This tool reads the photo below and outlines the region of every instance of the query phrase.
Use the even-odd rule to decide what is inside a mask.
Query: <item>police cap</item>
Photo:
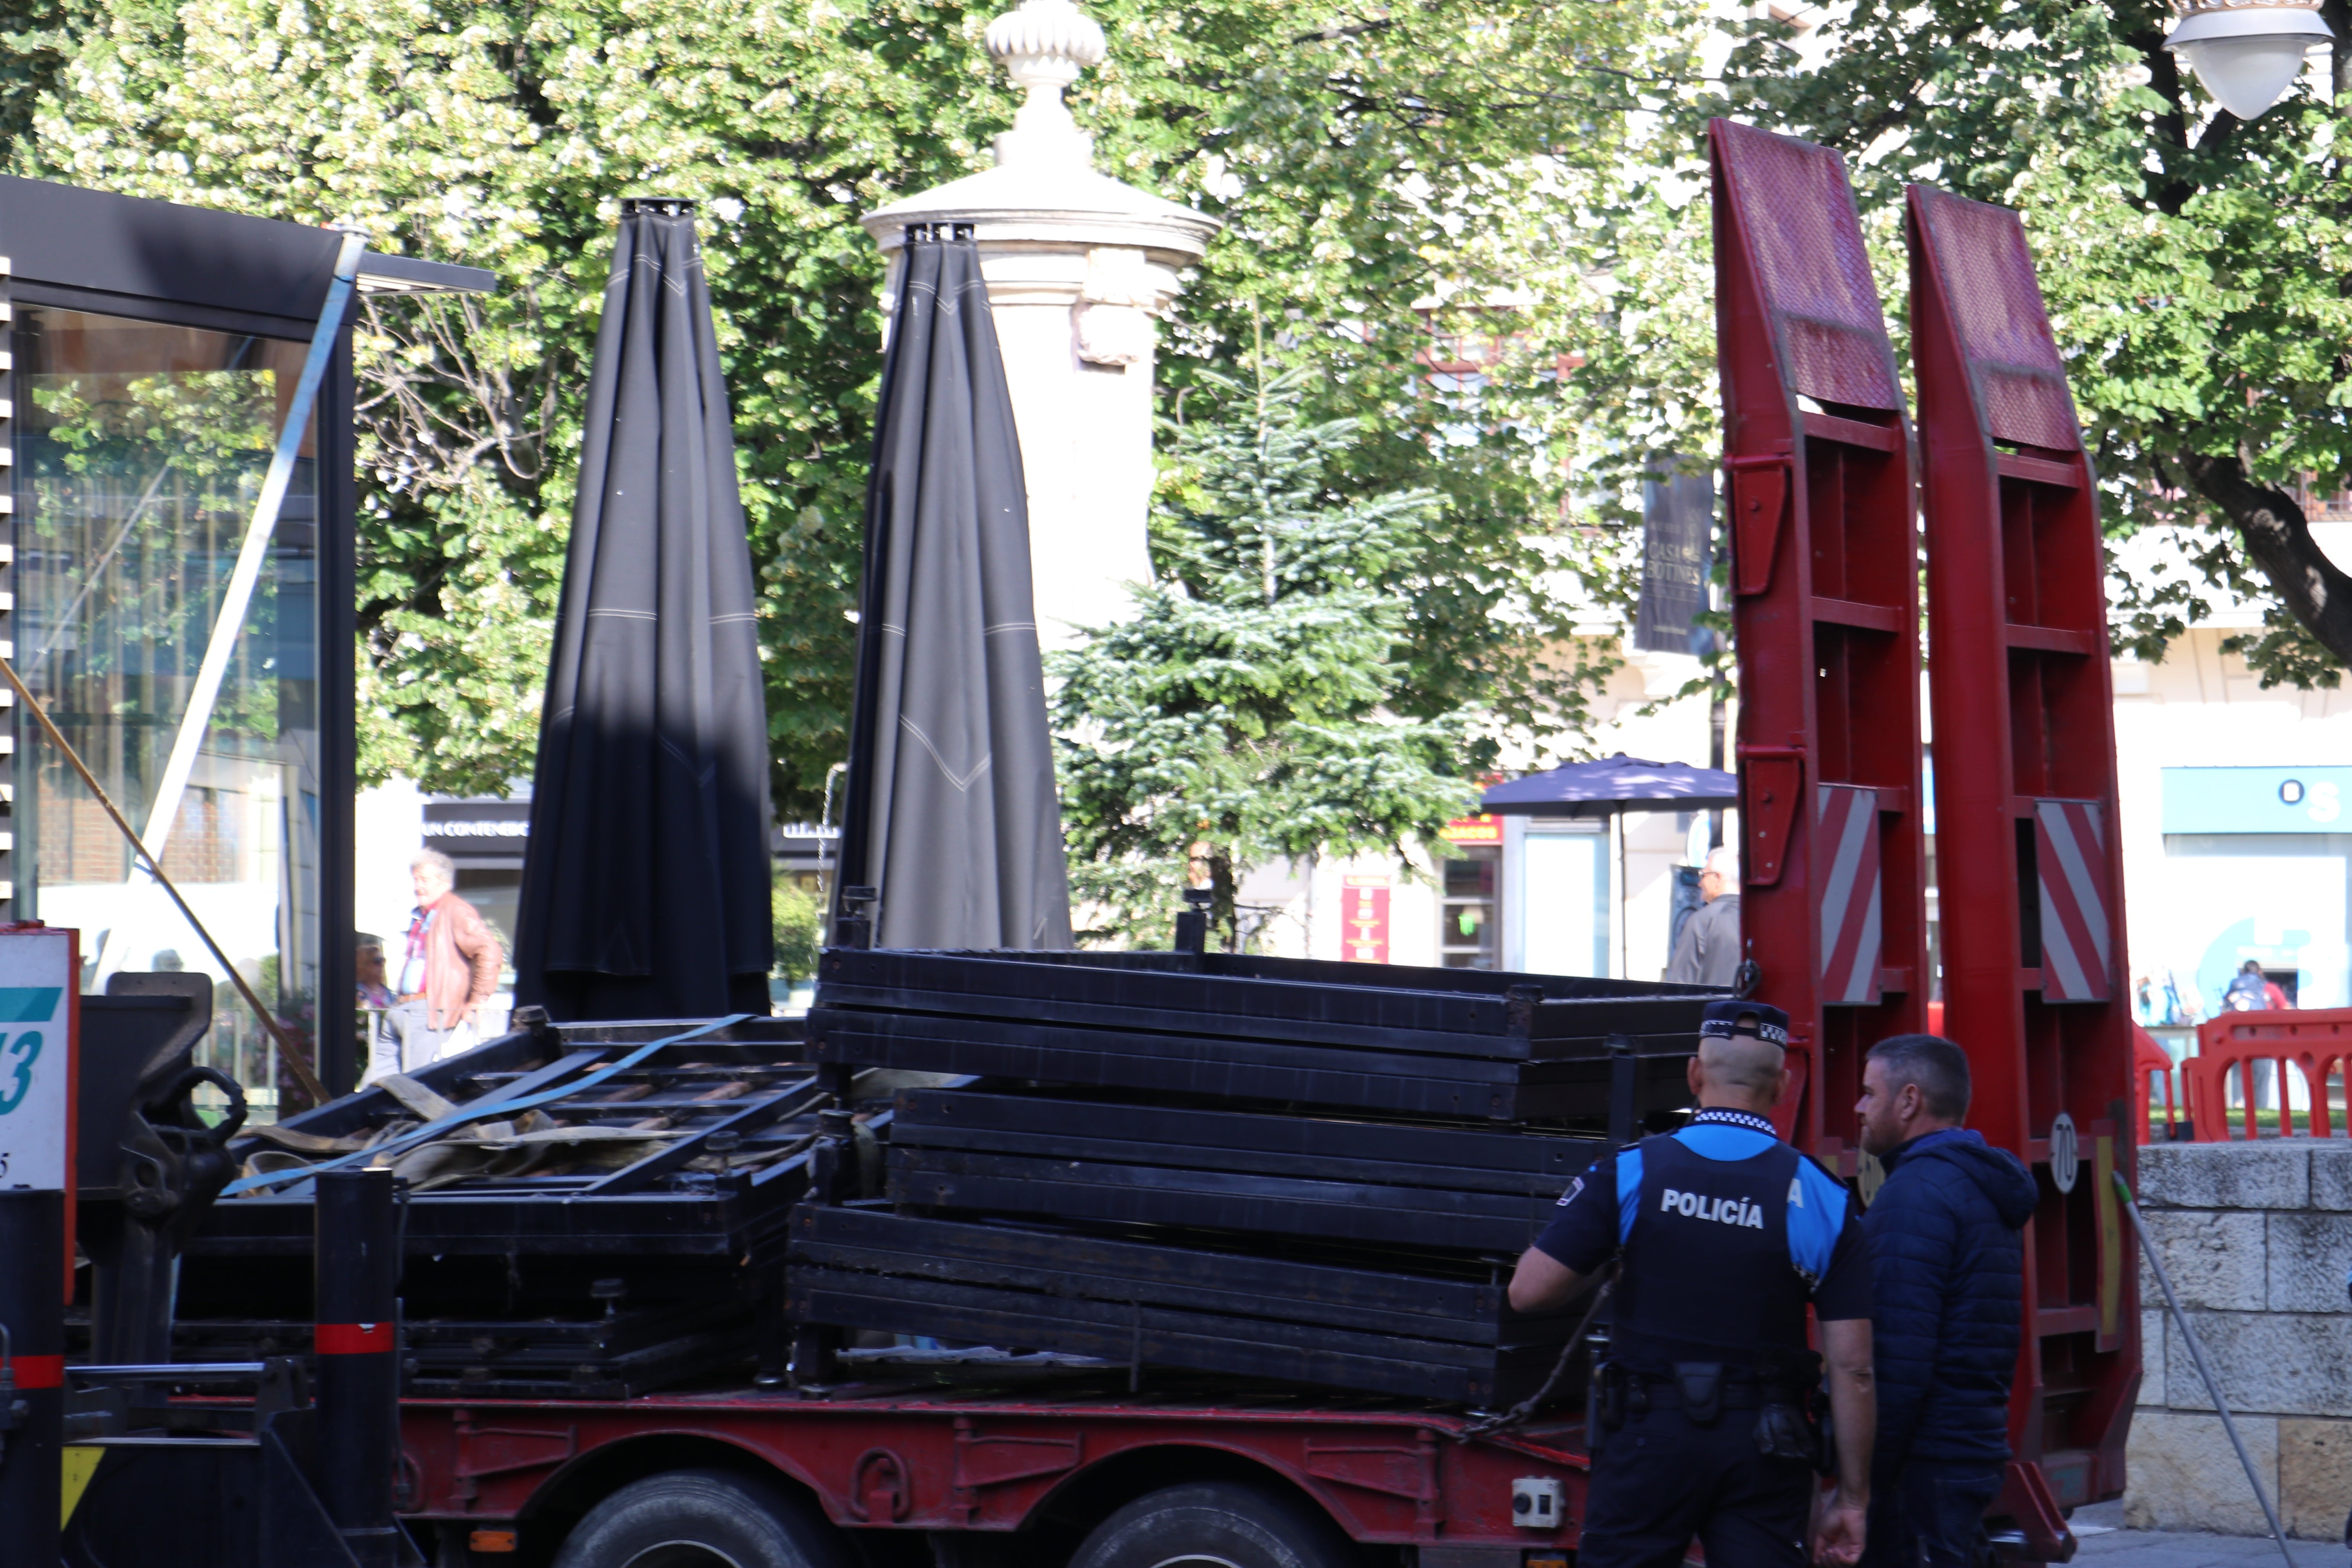
[[[1753,1001],[1733,1000],[1708,1004],[1704,1010],[1699,1029],[1700,1037],[1731,1037],[1743,1031],[1784,1048],[1789,1043],[1789,1016],[1779,1008]]]

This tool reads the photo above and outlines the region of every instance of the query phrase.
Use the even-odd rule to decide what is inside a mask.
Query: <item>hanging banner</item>
[[[1385,963],[1389,962],[1391,884],[1387,876],[1346,876],[1343,886],[1343,958],[1349,962]]]
[[[0,1185],[71,1192],[78,1057],[79,952],[77,931],[28,923],[0,927]]]
[[[1710,475],[1675,472],[1671,457],[1659,462],[1660,471],[1643,480],[1643,555],[1633,644],[1640,650],[1697,655],[1710,647],[1712,633],[1694,624],[1696,616],[1707,608],[1715,508],[1715,484]]]

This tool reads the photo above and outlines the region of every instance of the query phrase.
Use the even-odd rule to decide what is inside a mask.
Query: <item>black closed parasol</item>
[[[579,487],[539,748],[515,958],[517,1004],[541,1004],[556,1020],[685,1017],[769,1009],[766,976],[772,962],[767,739],[751,558],[737,482],[731,424],[690,202],[646,197],[624,202],[590,380]]]
[[[1033,596],[1024,480],[1010,394],[976,248],[966,230],[919,225],[908,228],[883,383],[867,512],[856,704],[838,886],[876,888],[873,940],[898,948],[1068,948],[1072,942],[1067,884]]]

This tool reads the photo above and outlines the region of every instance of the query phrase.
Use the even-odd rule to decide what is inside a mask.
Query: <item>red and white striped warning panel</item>
[[[1819,908],[1822,973],[1821,1001],[1826,1005],[1874,1005],[1880,1000],[1881,923],[1881,878],[1877,791],[1867,788],[1822,784],[1817,788],[1817,830],[1823,873]]]
[[[2041,800],[2035,805],[2043,1002],[2104,1002],[2111,997],[2112,927],[2102,805],[2093,802]]]

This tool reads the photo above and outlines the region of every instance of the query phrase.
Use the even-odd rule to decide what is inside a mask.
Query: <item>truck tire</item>
[[[553,1568],[848,1568],[848,1552],[822,1517],[805,1504],[757,1479],[715,1469],[684,1469],[649,1477],[620,1489],[592,1509],[568,1534]]]
[[[1244,1483],[1221,1481],[1182,1485],[1150,1493],[1120,1508],[1092,1531],[1071,1560],[1069,1568],[1353,1568],[1359,1559],[1351,1545],[1320,1510],[1274,1489]]]

